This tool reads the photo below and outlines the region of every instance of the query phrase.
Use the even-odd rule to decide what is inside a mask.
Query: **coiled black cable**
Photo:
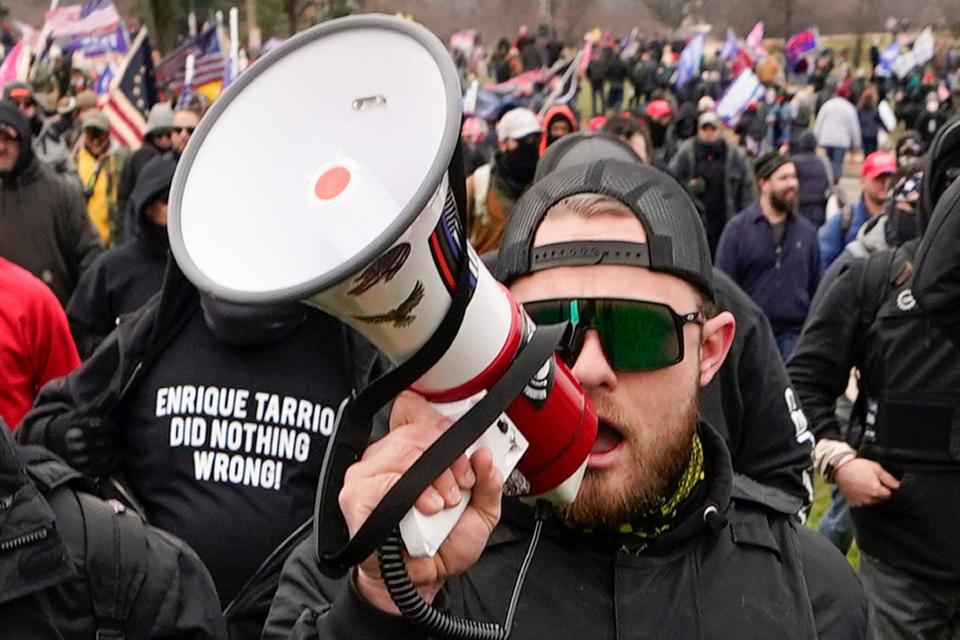
[[[527,552],[517,577],[504,624],[460,618],[441,612],[425,601],[413,585],[406,569],[403,557],[403,546],[399,532],[396,528],[378,551],[378,558],[381,575],[391,597],[405,618],[431,633],[446,638],[469,640],[507,640],[510,634],[516,608],[526,575],[538,544],[543,525],[546,502],[540,501],[537,505],[535,526]]]

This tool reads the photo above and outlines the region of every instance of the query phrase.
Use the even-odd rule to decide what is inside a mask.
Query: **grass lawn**
[[[828,509],[830,501],[831,486],[818,476],[815,479],[815,498],[807,524],[809,528],[816,530],[819,522]],[[848,560],[854,568],[859,568],[860,553],[855,541],[847,555]]]

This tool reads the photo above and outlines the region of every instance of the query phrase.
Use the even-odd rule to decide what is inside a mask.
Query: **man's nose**
[[[591,329],[585,334],[583,347],[574,364],[572,371],[583,387],[588,390],[601,387],[612,388],[616,387],[617,381],[616,373],[609,362],[603,348],[599,335],[596,330]]]

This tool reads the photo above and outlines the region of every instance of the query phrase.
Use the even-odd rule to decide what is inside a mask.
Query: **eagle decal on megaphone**
[[[458,292],[469,297],[459,330],[446,350],[413,385],[413,389],[454,419],[470,409],[505,373],[537,329],[511,295],[490,274],[466,241],[451,176],[462,174],[448,169],[455,160],[461,119],[459,76],[441,41],[414,22],[370,14],[326,23],[293,37],[252,65],[214,104],[193,135],[178,166],[170,196],[169,234],[173,255],[189,280],[208,294],[239,303],[266,304],[297,299],[326,311],[359,332],[400,368],[429,342],[444,320]],[[592,405],[566,366],[552,355],[475,445],[490,447],[505,478],[516,467],[532,495],[549,495],[553,500],[570,501],[575,497],[598,426]],[[410,554],[434,554],[468,502],[466,495],[459,506],[427,519],[412,509],[399,525]],[[285,95],[284,118],[270,136],[247,136],[252,123],[277,120],[276,95]],[[463,274],[467,289],[458,289]]]

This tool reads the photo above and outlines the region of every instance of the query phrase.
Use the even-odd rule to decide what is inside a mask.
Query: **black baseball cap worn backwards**
[[[713,301],[712,265],[706,236],[697,209],[691,198],[673,178],[656,168],[631,162],[605,159],[556,171],[534,184],[519,200],[505,227],[497,261],[497,278],[508,285],[519,277],[554,267],[611,264],[637,266],[669,274],[687,281]],[[618,200],[635,213],[646,234],[646,243],[598,240],[565,242],[533,247],[536,232],[548,210],[567,197],[579,194],[599,194]]]

